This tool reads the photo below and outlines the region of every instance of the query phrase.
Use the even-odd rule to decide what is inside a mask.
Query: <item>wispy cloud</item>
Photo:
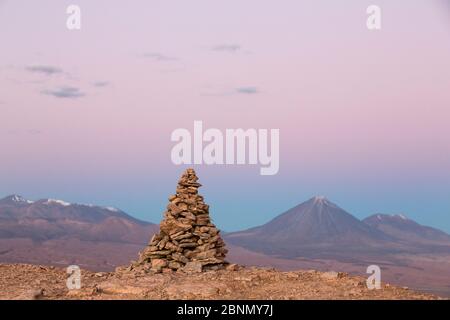
[[[236,93],[241,94],[245,94],[249,95],[254,94],[260,93],[259,92],[258,88],[254,87],[239,87],[235,89]]]
[[[98,82],[94,82],[93,85],[96,87],[105,87],[111,84],[107,81],[96,81]]]
[[[215,88],[211,86],[207,86],[204,88],[205,92],[201,93],[202,96],[221,97],[226,97],[238,95],[255,95],[260,93],[261,92],[257,87],[251,86],[246,86],[234,88],[226,87],[222,86],[222,88]]]
[[[63,72],[63,70],[57,67],[45,65],[33,65],[35,66],[30,66],[26,67],[26,70],[30,72],[43,74],[48,75],[58,74]]]
[[[37,129],[29,129],[27,132],[28,134],[33,135],[37,135],[42,133],[42,131]]]
[[[236,44],[222,44],[214,46],[212,48],[213,51],[230,52],[234,53],[240,50],[241,48],[241,46]]]
[[[73,87],[62,87],[52,90],[45,90],[40,93],[53,96],[59,98],[74,99],[79,98],[85,96],[85,92],[84,94],[79,88]]]
[[[151,53],[147,53],[143,54],[143,57],[152,59],[156,61],[162,61],[160,62],[169,61],[174,61],[178,60],[177,58],[170,56],[165,55],[160,53],[156,53],[155,52]]]

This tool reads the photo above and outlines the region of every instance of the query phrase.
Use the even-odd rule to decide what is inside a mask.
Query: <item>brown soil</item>
[[[295,271],[283,272],[272,269],[251,267],[240,267],[232,265],[226,270],[212,271],[187,274],[181,271],[161,274],[154,274],[142,272],[131,272],[120,268],[114,273],[98,273],[82,270],[82,288],[78,290],[68,290],[66,286],[67,270],[54,267],[20,264],[0,264],[0,299],[84,299],[88,300],[99,299],[427,299],[441,299],[436,296],[417,292],[404,288],[397,287],[384,283],[380,290],[368,290],[365,284],[365,278],[350,276],[344,273],[309,271]]]

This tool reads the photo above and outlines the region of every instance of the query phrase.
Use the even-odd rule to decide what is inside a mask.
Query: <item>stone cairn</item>
[[[141,254],[137,263],[138,266],[151,266],[151,272],[167,272],[180,270],[187,272],[200,272],[206,270],[217,270],[226,266],[225,256],[227,252],[224,242],[220,236],[219,231],[211,221],[209,214],[209,206],[204,203],[204,198],[198,194],[198,189],[201,185],[193,169],[187,169],[179,180],[175,195],[169,197],[169,203],[164,214],[164,218],[160,224],[160,232],[152,237],[149,244]]]

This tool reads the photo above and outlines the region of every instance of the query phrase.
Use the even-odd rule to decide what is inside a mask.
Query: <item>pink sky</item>
[[[70,201],[88,201],[116,205],[144,219],[157,221],[166,196],[170,193],[181,170],[170,162],[170,132],[182,126],[192,130],[193,120],[202,120],[207,128],[279,128],[281,135],[280,174],[275,177],[260,177],[256,167],[201,168],[210,187],[211,197],[218,203],[217,218],[229,229],[260,223],[316,193],[323,193],[356,215],[364,216],[376,211],[405,211],[421,222],[439,226],[442,220],[450,231],[450,201],[448,197],[450,181],[450,16],[443,0],[375,1],[382,9],[382,30],[375,32],[365,29],[366,9],[374,1],[282,1],[174,1],[33,1],[0,1],[0,151],[0,194],[19,193],[29,197],[63,197]],[[65,27],[65,8],[72,3],[80,5],[82,12],[82,31],[69,32]],[[235,195],[235,205],[227,204],[223,195],[243,175],[248,178]],[[61,87],[74,87],[84,96],[62,99],[45,93],[59,91]],[[30,72],[32,66],[49,66],[62,70],[53,74]],[[240,225],[231,223],[229,217],[238,216],[241,207],[250,213]],[[238,93],[238,88],[256,88],[253,94]]]

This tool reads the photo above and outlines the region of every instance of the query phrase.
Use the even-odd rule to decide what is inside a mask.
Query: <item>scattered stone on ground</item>
[[[235,265],[231,268],[197,273],[187,273],[181,270],[175,272],[154,274],[128,271],[126,267],[119,268],[113,273],[104,273],[101,278],[94,272],[82,270],[81,290],[68,290],[66,283],[68,275],[65,269],[20,264],[8,265],[0,264],[0,299],[15,299],[72,300],[151,299],[271,299],[407,299],[439,299],[433,295],[421,293],[387,284],[382,284],[382,290],[369,290],[366,286],[366,278],[351,276],[344,273],[336,273],[337,275],[315,271],[297,271],[283,272],[268,268],[244,267]]]

